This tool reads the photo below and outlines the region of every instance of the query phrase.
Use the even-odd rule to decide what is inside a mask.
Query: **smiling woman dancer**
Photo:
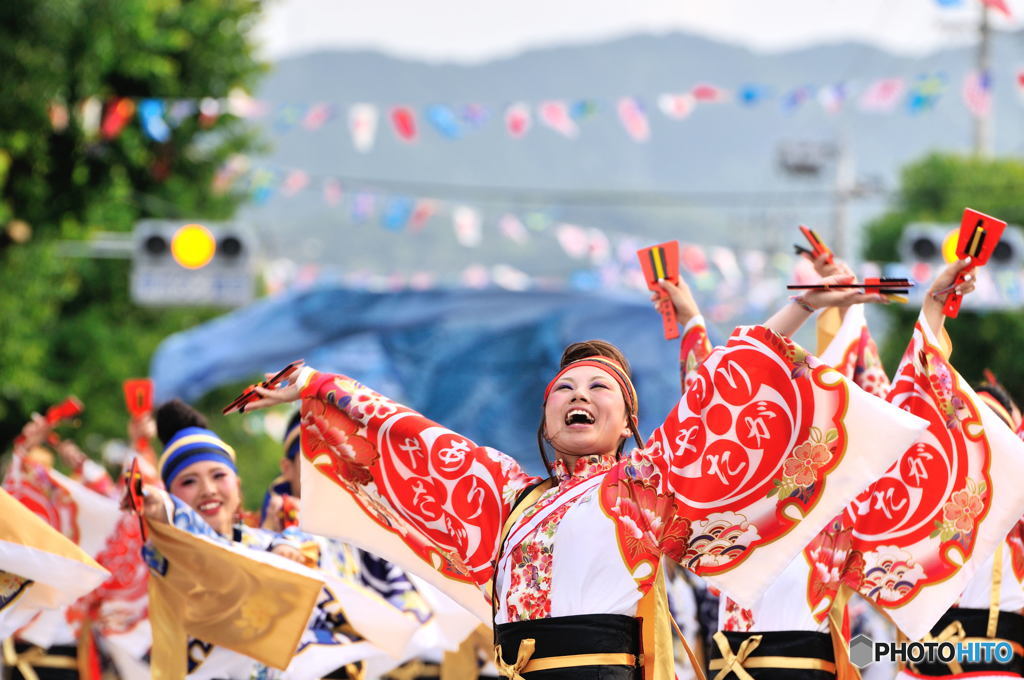
[[[146,486],[144,514],[152,521],[168,523],[189,532],[241,545],[254,550],[269,551],[300,563],[308,562],[299,549],[300,543],[274,532],[249,526],[240,521],[242,508],[241,481],[237,471],[235,451],[207,426],[206,418],[183,402],[174,399],[160,406],[156,413],[158,436],[166,445],[159,461],[159,471],[166,490]],[[352,625],[332,602],[340,599],[325,583],[317,608],[300,643],[305,658],[284,674],[286,678],[306,677],[357,678],[363,676],[358,662],[370,652],[360,650],[366,647],[352,629],[362,612],[353,609],[352,616],[357,619]],[[278,673],[239,653],[190,637],[188,645],[188,678],[202,680],[229,677],[280,677]],[[344,660],[333,661],[330,655],[347,655]],[[153,558],[152,551],[145,551],[147,558]],[[156,561],[150,561],[150,566],[156,568]],[[310,661],[315,653],[319,658]]]
[[[671,643],[660,563],[663,556],[708,575],[729,592],[753,599],[832,515],[914,440],[921,425],[913,418],[876,399],[867,400],[781,334],[794,332],[809,315],[807,299],[816,307],[852,300],[875,301],[873,296],[820,290],[786,306],[763,327],[739,328],[728,345],[704,362],[698,387],[681,400],[644,446],[637,429],[638,400],[624,355],[608,342],[594,341],[570,344],[543,396],[543,417],[536,436],[551,477],[543,480],[528,475],[513,459],[453,432],[347,378],[304,368],[294,384],[275,391],[260,389],[263,398],[249,409],[302,399],[303,456],[355,498],[366,513],[417,552],[425,564],[485,589],[492,583],[497,660],[503,676],[517,680],[629,680],[672,679]],[[782,463],[813,427],[827,423],[842,430],[830,460],[808,472],[813,480],[801,498],[784,500],[767,492],[780,482]],[[856,419],[872,418],[871,454],[845,457],[848,448],[866,445]],[[306,502],[330,502],[324,495]],[[637,447],[625,452],[631,438]]]

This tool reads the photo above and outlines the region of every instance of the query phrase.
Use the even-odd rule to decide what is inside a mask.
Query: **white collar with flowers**
[[[604,455],[593,455],[580,457],[576,459],[571,473],[563,459],[557,459],[552,466],[552,473],[560,484],[572,479],[581,481],[597,474],[609,470],[617,461],[615,454],[606,454]]]

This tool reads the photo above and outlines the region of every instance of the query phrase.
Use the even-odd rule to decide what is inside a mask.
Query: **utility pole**
[[[844,134],[840,134],[836,147],[834,187],[833,226],[834,242],[832,246],[836,253],[844,259],[851,260],[852,250],[848,247],[854,244],[848,243],[848,210],[850,201],[857,191],[857,184],[853,157],[848,148]]]
[[[975,156],[986,157],[991,155],[992,129],[995,102],[992,91],[992,82],[990,76],[990,70],[991,28],[989,18],[990,8],[986,2],[979,2],[981,9],[979,28],[979,38],[976,62],[976,73],[979,80],[979,86],[988,88],[988,93],[991,103],[987,110],[978,115],[974,115],[974,130],[973,151]]]

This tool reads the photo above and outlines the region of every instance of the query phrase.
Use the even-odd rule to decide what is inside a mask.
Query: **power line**
[[[816,203],[827,204],[835,200],[836,192],[830,189],[768,191],[711,190],[693,191],[678,191],[631,189],[577,189],[458,184],[411,180],[403,180],[335,175],[318,175],[308,174],[309,180],[322,182],[330,180],[349,185],[349,191],[364,191],[368,193],[411,194],[422,197],[472,200],[481,203],[509,203],[536,205],[631,206],[659,208],[688,207],[695,204],[720,206],[765,207],[773,204],[783,206]],[[887,198],[890,192],[878,190],[871,192],[871,197]]]

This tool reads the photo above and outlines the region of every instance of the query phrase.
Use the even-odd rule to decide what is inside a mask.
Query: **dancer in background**
[[[320,555],[312,556],[302,551],[303,545],[273,532],[250,527],[238,521],[241,509],[241,481],[237,473],[234,450],[209,429],[203,416],[182,402],[175,400],[160,406],[156,415],[158,434],[166,446],[159,460],[159,471],[167,492],[147,486],[145,512],[148,520],[168,523],[192,533],[229,541],[256,550],[265,550],[310,566],[319,566]],[[356,595],[342,585],[334,586],[328,581],[292,664],[283,678],[357,678],[361,676],[359,661],[382,652],[363,638],[360,617],[375,617],[380,609],[368,610],[365,599],[353,600]],[[193,639],[189,643],[189,678],[248,678],[251,674],[273,672],[243,655]],[[339,567],[344,573],[334,575],[354,585],[358,580],[358,567],[350,564]],[[348,607],[350,618],[342,611],[347,602],[365,605]],[[367,628],[379,625],[378,620],[366,620]],[[395,620],[402,620],[401,614],[395,611]],[[382,607],[393,609],[381,600]]]
[[[843,667],[846,616],[842,583],[856,581],[856,568],[845,561],[859,555],[851,542],[850,528],[855,518],[839,517],[804,550],[804,560],[796,560],[756,607],[747,610],[726,597],[720,614],[725,633],[716,635],[717,643],[712,650],[712,670],[735,668],[737,664],[754,677],[767,677],[780,671],[759,662],[758,656],[800,656],[802,648],[810,651],[815,643],[824,648],[826,642],[834,647],[840,667],[834,670],[812,661],[814,654],[804,654],[807,677],[822,677],[820,673],[855,674],[853,667]],[[863,311],[843,314],[842,329],[823,352],[849,378],[881,397],[888,393],[888,382],[863,319]],[[681,322],[687,326],[683,341],[684,386],[696,363],[693,359],[709,343],[692,341],[703,337],[702,324],[692,297],[686,287],[664,282],[663,286],[672,298]],[[923,318],[928,320],[934,333],[940,333],[943,316],[940,312],[944,291],[966,263],[959,263],[948,268],[936,281],[925,300]],[[837,260],[829,267],[822,257],[815,264],[820,274],[850,275],[845,264]],[[793,599],[793,592],[807,592],[806,599]],[[969,293],[974,286],[970,278],[962,290]],[[801,603],[806,600],[806,613]]]
[[[301,482],[298,458],[300,447],[300,414],[296,411],[288,421],[283,441],[284,454],[280,462],[281,474],[273,480],[265,495],[260,514],[260,526],[271,531],[279,532],[291,527],[297,527],[299,523],[299,500],[301,492]]]
[[[145,574],[136,553],[127,562],[111,557],[120,547],[128,550],[119,531],[123,515],[118,509],[114,484],[102,466],[88,459],[71,439],[63,439],[53,431],[55,421],[34,414],[17,440],[4,480],[4,488],[18,501],[74,543],[110,573],[109,578],[67,606],[43,610],[19,628],[14,636],[5,642],[7,665],[13,668],[14,677],[20,677],[38,666],[42,675],[65,672],[53,665],[60,656],[83,678],[98,677],[105,662],[99,651],[110,651],[108,643],[122,633],[145,635]],[[71,478],[54,469],[55,456],[47,449],[47,445],[55,447],[59,457],[71,470]]]
[[[1024,676],[1024,556],[1024,518],[1013,528],[991,557],[981,564],[957,601],[932,628],[925,640],[944,640],[957,641],[967,639],[1010,642],[1014,657],[1007,663],[984,660],[910,664],[901,669],[898,677],[904,680],[932,677],[993,680]],[[1013,399],[991,373],[986,372],[986,380],[977,386],[976,392],[980,400],[1011,429],[1016,432],[1021,423],[1020,411]]]

